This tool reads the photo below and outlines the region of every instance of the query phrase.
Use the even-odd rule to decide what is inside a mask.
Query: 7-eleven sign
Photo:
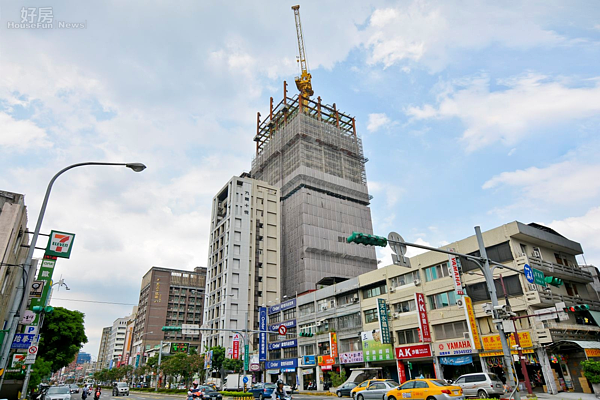
[[[75,234],[63,232],[55,231],[51,231],[50,237],[48,243],[45,253],[47,255],[64,258],[69,258],[70,256],[72,245],[74,240]]]

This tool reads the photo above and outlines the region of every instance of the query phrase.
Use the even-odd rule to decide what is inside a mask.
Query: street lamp
[[[9,325],[7,339],[3,345],[0,360],[0,369],[5,369],[7,364],[11,344],[14,338],[19,320],[19,315],[23,313],[26,305],[23,294],[27,285],[23,285],[22,280],[23,272],[28,278],[28,284],[32,279],[32,274],[31,267],[33,255],[43,220],[52,187],[57,178],[65,172],[71,169],[78,167],[95,165],[100,166],[124,166],[131,169],[136,172],[141,172],[147,167],[141,163],[117,163],[95,162],[84,162],[70,165],[61,170],[53,176],[48,185],[45,195],[38,217],[36,225],[29,247],[25,263],[23,269],[17,273],[16,282],[19,282],[13,302],[12,306],[7,317],[8,327]],[[28,390],[22,390],[22,398],[24,399]],[[5,374],[3,374],[0,384],[1,389]]]

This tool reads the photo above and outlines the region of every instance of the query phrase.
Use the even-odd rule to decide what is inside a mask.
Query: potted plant
[[[584,375],[592,385],[595,394],[597,398],[600,398],[600,361],[587,360],[580,363],[582,364],[583,370]]]

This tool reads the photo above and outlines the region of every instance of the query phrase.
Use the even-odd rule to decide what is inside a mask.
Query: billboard
[[[365,362],[373,361],[394,360],[394,352],[391,344],[384,344],[381,340],[381,333],[377,330],[362,332],[361,336],[363,348],[363,358]]]

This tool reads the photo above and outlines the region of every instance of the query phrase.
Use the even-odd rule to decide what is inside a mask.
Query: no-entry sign
[[[284,336],[287,334],[287,327],[284,325],[280,325],[278,329],[278,331],[279,335]]]

